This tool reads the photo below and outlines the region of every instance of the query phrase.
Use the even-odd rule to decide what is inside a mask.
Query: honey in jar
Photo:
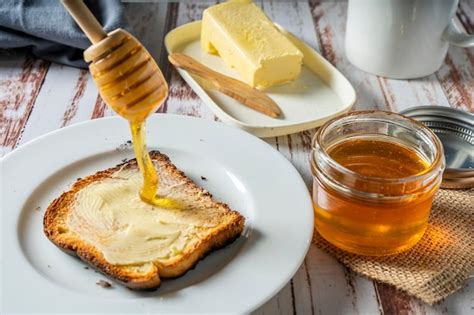
[[[434,134],[427,128],[401,115],[379,111],[355,112],[329,122],[321,128],[313,140],[312,167],[314,176],[313,197],[315,216],[315,227],[322,237],[334,245],[349,252],[366,255],[386,255],[398,253],[415,245],[422,237],[426,229],[434,194],[439,186],[444,165],[444,161],[441,144]]]

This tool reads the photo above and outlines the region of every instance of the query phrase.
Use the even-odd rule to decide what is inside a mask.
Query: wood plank
[[[79,71],[78,75],[78,79],[75,85],[74,90],[74,94],[70,100],[69,105],[64,113],[61,125],[63,127],[69,124],[76,114],[78,110],[78,103],[81,99],[83,97],[89,76],[89,71],[84,69]]]
[[[313,295],[313,286],[311,282],[311,278],[308,269],[308,265],[312,262],[309,262],[307,256],[302,265],[299,269],[295,275],[292,280],[293,286],[293,293],[294,299],[293,299],[295,314],[315,314],[315,308],[312,297]]]
[[[474,4],[472,0],[461,0],[457,11],[457,16],[464,28],[468,33],[473,34],[474,32]]]
[[[449,102],[450,106],[467,111],[474,112],[474,57],[473,50],[468,48],[462,48],[451,45],[449,49],[444,63],[436,73],[438,79]],[[467,14],[462,10],[468,8],[465,6],[458,9],[457,20],[458,27],[465,31],[470,30],[471,34],[473,29],[472,22]],[[470,11],[474,14],[474,9]]]
[[[381,283],[376,284],[377,293],[383,307],[383,315],[410,314],[425,314],[426,311],[422,303],[403,292],[399,292],[393,287],[389,285]]]
[[[165,34],[176,27],[178,10],[179,10],[179,3],[169,3],[167,7],[167,11],[164,29],[164,34]],[[171,79],[173,68],[167,59],[168,54],[165,48],[166,47],[162,47],[161,52],[159,65],[166,80],[169,84]],[[164,113],[167,111],[168,103],[167,99],[164,104],[158,109],[158,112]]]
[[[310,252],[290,283],[286,286],[287,292],[281,292],[266,304],[259,309],[255,314],[281,314],[281,296],[285,297],[291,295],[293,299],[293,308],[288,308],[283,314],[378,314],[379,310],[375,302],[376,298],[374,289],[371,281],[364,278],[361,280],[354,279],[354,275],[348,269],[341,269],[336,266],[340,265],[332,258],[315,247],[311,247]],[[366,306],[361,308],[361,303],[366,300],[366,292],[372,292],[371,300],[375,301]]]
[[[2,156],[16,147],[18,140],[31,112],[44,80],[45,76],[48,71],[50,63],[46,61],[40,60],[30,55],[19,53],[12,55],[3,54],[0,59],[0,90],[0,156]]]
[[[439,303],[432,306],[427,305],[421,301],[410,296],[403,292],[398,291],[392,286],[385,284],[379,283],[376,285],[378,294],[383,306],[383,311],[384,315],[411,314],[427,314],[431,315],[440,314],[472,314],[474,311],[474,290],[471,288],[473,283],[472,278],[468,281],[468,285],[464,286],[460,291],[450,296]]]
[[[170,88],[168,99],[163,107],[164,112],[175,114],[198,117],[211,120],[215,120],[215,116],[211,110],[206,106],[194,92],[184,81],[173,67],[168,62],[168,65],[163,67],[168,70],[169,79],[168,80]],[[178,26],[197,20],[201,19],[203,10],[209,6],[215,4],[216,1],[207,2],[195,1],[188,1],[184,2],[180,2],[178,7],[176,8],[177,12],[173,12],[171,16],[175,17],[176,21],[170,21],[170,27]]]
[[[125,15],[130,26],[133,34],[146,48],[157,62],[160,63],[161,54],[164,44],[163,40],[166,33],[166,20],[168,17],[168,3],[158,2],[140,3],[132,2],[123,3]]]
[[[474,273],[471,273],[470,277],[465,284],[459,291],[452,295],[448,297],[439,303],[433,306],[425,307],[427,314],[474,314]],[[418,304],[423,302],[417,301]]]
[[[387,109],[389,105],[388,101],[380,88],[380,83],[377,77],[366,73],[353,66],[347,59],[344,53],[344,35],[345,33],[347,4],[344,2],[322,2],[315,0],[310,0],[310,7],[314,22],[314,26],[318,35],[319,44],[321,48],[321,52],[325,58],[338,68],[352,84],[357,92],[357,100],[353,108],[354,110],[371,109]]]
[[[96,102],[95,102],[93,111],[91,115],[91,119],[95,119],[111,115],[113,113],[107,114],[107,109],[109,109],[109,108],[100,95],[97,95]]]
[[[45,133],[61,128],[68,125],[90,119],[93,112],[98,93],[95,85],[87,70],[82,70],[56,64],[52,64],[44,81],[43,87],[40,92],[36,100],[35,105],[26,124],[19,143],[22,144]]]
[[[333,257],[312,245],[307,257],[308,264],[307,265],[309,277],[312,287],[312,299],[314,307],[315,314],[379,314],[379,308],[375,292],[371,281],[356,275],[346,268],[343,268]]]
[[[281,315],[292,314],[296,314],[296,308],[293,297],[294,297],[293,292],[293,280],[289,280],[291,281],[274,297],[252,314],[257,315],[275,315],[279,314]]]
[[[445,60],[445,63],[436,74],[452,107],[472,112],[474,112],[474,56],[470,50],[457,47],[450,47]]]

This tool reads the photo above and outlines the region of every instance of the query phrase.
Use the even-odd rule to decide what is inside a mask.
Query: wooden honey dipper
[[[121,116],[130,121],[136,159],[144,178],[144,185],[140,193],[141,199],[155,206],[176,208],[180,206],[174,201],[166,198],[162,198],[156,195],[159,181],[156,170],[150,158],[145,144],[144,123],[145,119],[161,105],[168,95],[168,86],[157,64],[148,52],[137,39],[123,29],[118,29],[106,34],[98,21],[81,0],[61,0],[64,6],[93,44],[84,53],[85,62],[91,62],[89,68],[93,78],[105,103]]]
[[[84,53],[85,62],[91,62],[89,67],[94,80],[104,101],[116,112],[129,121],[142,121],[159,107],[168,95],[168,86],[157,64],[148,52],[135,37],[121,29],[117,29],[107,34],[91,12],[81,0],[62,0],[62,3],[93,44]]]

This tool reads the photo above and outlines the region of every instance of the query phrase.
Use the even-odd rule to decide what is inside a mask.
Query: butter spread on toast
[[[78,192],[70,214],[66,223],[71,230],[99,249],[109,263],[119,265],[127,265],[140,264],[161,259],[166,259],[180,254],[188,243],[194,239],[199,239],[200,233],[219,224],[218,218],[210,207],[193,203],[189,196],[180,196],[178,192],[180,184],[166,185],[167,181],[162,182],[160,193],[167,196],[172,196],[185,205],[185,209],[168,209],[156,207],[142,201],[138,193],[143,184],[143,179],[138,169],[121,169],[114,173],[111,177],[87,186]]]

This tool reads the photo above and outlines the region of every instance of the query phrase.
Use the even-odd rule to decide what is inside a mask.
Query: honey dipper
[[[93,78],[105,103],[121,116],[130,122],[136,158],[144,179],[144,185],[140,193],[142,200],[154,205],[166,207],[175,207],[177,203],[165,198],[161,198],[156,195],[158,184],[158,177],[145,145],[144,136],[144,120],[161,105],[168,95],[168,86],[157,64],[145,48],[141,45],[139,41],[126,31],[118,29],[106,34],[97,20],[81,0],[61,0],[64,6],[93,44],[84,53],[85,62],[91,62],[89,68]]]
[[[84,53],[85,62],[92,62],[89,67],[94,80],[104,101],[118,114],[130,121],[142,121],[151,113],[155,111],[167,97],[168,91],[167,83],[155,61],[137,39],[123,29],[118,29],[106,34],[97,20],[81,0],[62,0],[62,3],[93,44]]]

